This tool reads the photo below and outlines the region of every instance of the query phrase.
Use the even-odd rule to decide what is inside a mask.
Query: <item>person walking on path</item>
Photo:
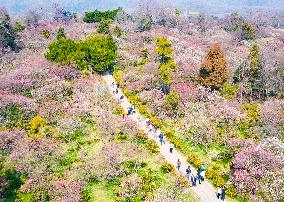
[[[127,115],[131,115],[132,113],[132,108],[130,107],[129,109],[128,107],[128,111]]]
[[[205,171],[201,171],[200,174],[202,182],[203,181],[205,180]]]
[[[174,145],[173,143],[170,143],[170,153],[173,153]]]
[[[192,187],[195,187],[196,185],[196,179],[194,175],[192,173],[191,177]]]
[[[146,124],[149,128],[149,131],[152,132],[153,128],[153,126],[151,121],[148,117],[146,120]]]
[[[153,127],[151,123],[149,126],[149,128],[150,134],[153,130]]]
[[[166,144],[166,136],[164,136],[163,139],[163,143]]]
[[[178,159],[177,164],[177,170],[180,171],[181,165],[180,159]]]
[[[217,194],[217,198],[220,199],[221,197],[222,190],[221,187],[218,187]]]
[[[197,171],[197,176],[196,177],[199,183],[200,185],[201,183],[201,178],[200,171]]]
[[[164,138],[163,134],[160,133],[159,138],[161,146],[162,146],[163,142],[163,138]]]
[[[131,106],[132,112],[133,115],[136,111],[135,105],[133,105]]]
[[[225,199],[225,187],[223,186],[221,190],[221,200],[224,201]]]
[[[157,128],[156,132],[157,136],[155,137],[159,137],[161,133],[161,132],[159,128]]]
[[[186,176],[189,181],[190,179],[191,169],[189,165],[186,170]]]
[[[148,126],[152,125],[152,123],[150,119],[148,117],[146,120],[147,127]]]

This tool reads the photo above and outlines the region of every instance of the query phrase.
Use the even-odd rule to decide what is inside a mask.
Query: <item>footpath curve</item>
[[[173,153],[170,153],[169,148],[169,142],[167,141],[161,146],[158,139],[154,133],[150,132],[147,126],[146,122],[146,118],[141,115],[137,109],[135,114],[130,115],[132,120],[134,120],[137,124],[139,129],[144,131],[148,136],[148,138],[154,140],[160,148],[160,152],[166,160],[170,163],[176,168],[177,160],[180,159],[181,163],[181,169],[180,173],[185,175],[185,171],[188,165],[190,165],[193,174],[196,175],[197,172],[192,165],[188,164],[186,159],[181,153],[174,149]],[[201,184],[197,184],[197,187],[190,187],[196,194],[200,199],[201,201],[206,202],[219,202],[222,200],[217,199],[216,194],[217,190],[205,179]],[[120,104],[126,112],[131,105],[126,96],[124,96],[121,90],[122,89],[118,89],[118,93],[112,93],[117,89],[113,85],[114,82],[115,86],[117,85],[113,76],[107,73],[108,74],[103,75],[103,79],[104,79],[106,83],[108,88],[115,99],[119,100],[122,95],[125,97],[121,100]]]

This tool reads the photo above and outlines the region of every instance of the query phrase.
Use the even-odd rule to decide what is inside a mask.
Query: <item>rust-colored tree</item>
[[[208,87],[209,87],[213,90],[217,90],[221,88],[228,78],[227,61],[221,48],[219,44],[215,44],[210,47],[210,48],[207,55],[204,60],[201,66],[199,73],[199,80],[203,86]]]

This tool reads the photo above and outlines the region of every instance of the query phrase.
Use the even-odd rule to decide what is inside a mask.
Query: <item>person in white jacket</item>
[[[173,153],[174,145],[173,143],[170,143],[170,153]]]
[[[205,171],[203,171],[200,173],[201,179],[203,182],[205,179]]]
[[[222,190],[221,187],[218,187],[217,194],[217,198],[220,199]]]
[[[156,133],[157,136],[156,136],[158,139],[161,133],[160,129],[158,128],[156,132]]]

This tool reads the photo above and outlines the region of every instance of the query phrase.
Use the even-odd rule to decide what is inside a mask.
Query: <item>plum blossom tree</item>
[[[279,162],[275,156],[275,155],[266,150],[262,148],[260,144],[255,144],[245,149],[236,155],[232,163],[233,176],[232,180],[235,184],[240,192],[248,192],[252,194],[255,194],[262,190],[260,188],[262,185],[262,181],[268,179],[272,180],[274,173],[278,173],[280,170],[280,166]]]
[[[42,14],[41,11],[35,10],[29,10],[26,15],[25,17],[25,21],[26,25],[30,27],[33,26],[37,26],[42,18]]]

